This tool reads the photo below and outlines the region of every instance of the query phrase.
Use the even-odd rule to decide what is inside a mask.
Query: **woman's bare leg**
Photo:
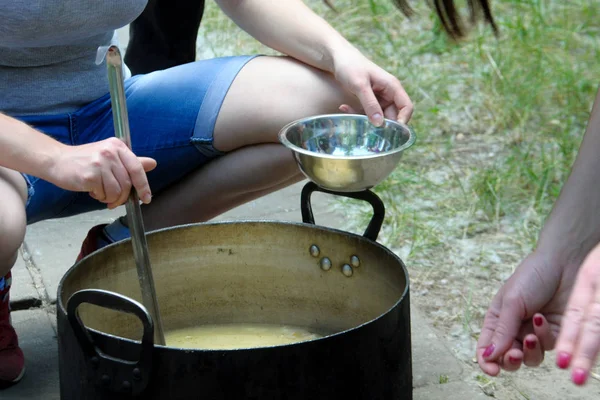
[[[16,260],[19,248],[23,242],[25,234],[26,224],[26,217],[25,208],[27,192],[26,183],[22,175],[14,171],[0,167],[0,274],[0,278],[4,276],[10,271]]]
[[[260,57],[249,62],[240,72],[230,88],[219,113],[214,134],[214,147],[227,153],[154,198],[151,204],[144,207],[145,226],[149,230],[186,223],[206,221],[231,209],[299,181],[302,176],[290,152],[278,143],[277,134],[284,125],[294,120],[313,115],[337,112],[340,104],[350,104],[356,109],[360,109],[357,99],[341,89],[330,75],[285,57]]]

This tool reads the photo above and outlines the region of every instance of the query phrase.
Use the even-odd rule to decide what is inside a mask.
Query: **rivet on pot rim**
[[[312,245],[309,250],[312,257],[318,257],[320,254],[320,250],[318,246],[316,245]]]
[[[347,277],[351,277],[353,275],[353,271],[352,267],[348,264],[344,264],[342,268],[342,270],[343,274]]]
[[[352,257],[351,255],[350,263],[352,267],[356,268],[360,266],[360,261],[358,257],[359,256],[354,255]]]
[[[322,270],[327,271],[331,269],[332,265],[332,263],[330,259],[326,257],[324,257],[320,262],[320,266]]]
[[[137,380],[141,379],[141,372],[139,368],[134,368],[132,372],[133,377],[136,381]]]
[[[99,364],[99,360],[98,357],[95,356],[90,359],[90,360],[93,367],[93,368],[97,368]]]
[[[122,386],[123,389],[127,391],[131,390],[131,383],[128,381],[123,381]]]

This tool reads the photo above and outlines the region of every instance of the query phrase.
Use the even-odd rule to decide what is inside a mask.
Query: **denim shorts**
[[[125,80],[125,87],[133,152],[138,156],[151,157],[157,161],[157,167],[147,174],[152,192],[156,195],[221,154],[213,148],[213,131],[220,108],[232,82],[243,66],[255,56],[235,56],[199,61],[144,75],[138,75]],[[106,95],[72,113],[64,114],[14,117],[61,142],[70,145],[80,145],[103,140],[115,136],[111,109],[110,94]],[[88,193],[69,192],[36,177],[24,174],[28,186],[27,219],[28,224],[51,218],[60,218],[105,208],[105,204],[91,198]]]

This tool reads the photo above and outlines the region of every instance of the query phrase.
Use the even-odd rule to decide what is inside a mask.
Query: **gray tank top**
[[[105,64],[95,65],[97,47],[117,43],[116,30],[128,24],[141,14],[148,0],[18,0],[0,1],[0,111],[9,115],[19,116],[35,114],[50,114],[71,112],[109,92]]]

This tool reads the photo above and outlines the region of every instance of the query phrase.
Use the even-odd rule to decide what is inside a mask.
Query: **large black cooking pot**
[[[247,323],[281,324],[306,327],[325,336],[293,344],[236,350],[202,350],[153,345],[153,325],[150,315],[140,303],[141,295],[130,240],[114,244],[83,259],[69,270],[60,283],[57,308],[61,398],[66,400],[97,399],[205,399],[209,400],[278,399],[343,399],[347,400],[412,399],[409,281],[405,266],[397,256],[375,241],[383,221],[384,207],[380,199],[370,191],[342,195],[370,201],[375,211],[364,237],[315,225],[309,199],[314,190],[326,191],[309,182],[302,191],[303,223],[267,222],[232,222],[195,224],[152,232],[147,237],[160,310],[165,330],[208,324]]]

